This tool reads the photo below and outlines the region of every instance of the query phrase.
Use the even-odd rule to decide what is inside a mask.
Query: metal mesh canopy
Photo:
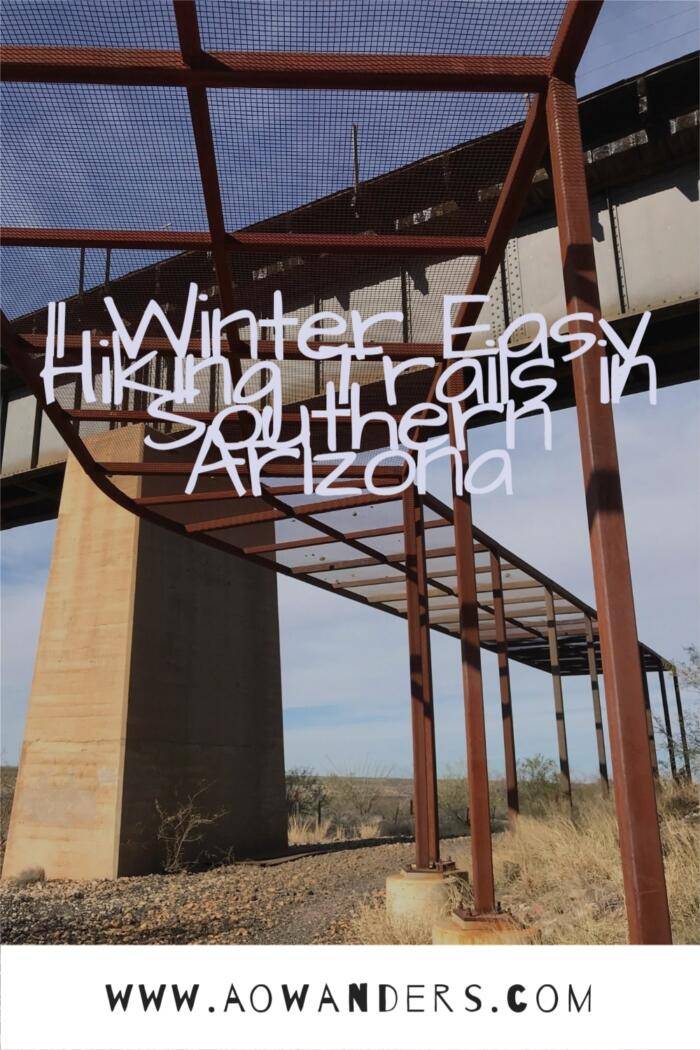
[[[488,290],[517,210],[544,148],[541,90],[551,75],[574,67],[585,40],[573,5],[557,2],[466,3],[461,0],[321,0],[176,3],[134,1],[116,5],[7,2],[4,6],[3,162],[4,310],[15,328],[4,330],[4,348],[35,393],[49,300],[67,301],[66,361],[77,360],[82,330],[92,331],[96,365],[100,360],[99,335],[108,335],[103,298],[110,293],[132,327],[152,297],[161,302],[175,327],[181,321],[190,280],[226,311],[244,306],[260,317],[271,309],[273,291],[282,290],[287,310],[303,318],[325,308],[345,316],[400,309],[404,322],[386,322],[374,335],[398,358],[438,352],[443,294]],[[392,614],[407,615],[406,564],[401,496],[304,496],[300,465],[291,461],[266,471],[263,497],[235,496],[221,470],[202,478],[193,495],[182,492],[192,461],[191,449],[158,454],[144,445],[144,436],[172,438],[173,425],[150,420],[147,397],[136,392],[119,407],[91,407],[73,377],[60,380],[50,418],[99,485],[128,509],[196,539]],[[551,629],[556,619],[560,674],[584,674],[599,661],[595,611],[482,534],[474,532],[481,645],[495,650],[505,640],[511,658],[552,671]],[[453,510],[425,496],[429,621],[433,630],[460,635]],[[295,434],[301,405],[320,405],[327,380],[337,378],[338,364],[306,361],[291,347],[282,368],[285,410],[283,438]],[[353,364],[351,378],[362,385],[363,411],[387,410],[380,366],[368,362]],[[436,371],[423,367],[408,372],[399,383],[396,414],[429,397]],[[212,368],[187,414],[206,421],[223,406],[221,381]],[[358,486],[367,456],[387,443],[385,428],[368,426],[354,474]],[[385,487],[402,481],[406,461],[388,455],[376,476]],[[243,326],[231,346],[230,361],[245,368],[249,333]],[[164,352],[147,367],[155,385],[173,363]],[[495,603],[501,599],[506,638],[499,638]],[[165,342],[150,332],[145,344],[162,351]],[[347,447],[348,431],[341,427],[338,448]],[[200,332],[195,324],[192,352],[198,353]],[[502,589],[494,575],[494,557],[502,573]],[[650,668],[661,659],[644,649]]]
[[[229,51],[361,52],[405,54],[446,54],[549,55],[566,5],[560,0],[506,0],[500,3],[447,0],[299,0],[197,0],[203,47],[210,52]],[[167,0],[123,0],[106,14],[103,6],[88,1],[66,4],[52,0],[30,4],[8,0],[3,5],[3,40],[8,44],[66,47],[140,48],[177,49],[178,35],[172,4]]]

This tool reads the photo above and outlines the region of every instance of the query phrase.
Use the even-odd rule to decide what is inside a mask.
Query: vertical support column
[[[659,667],[658,673],[661,692],[662,703],[667,744],[671,774],[674,780],[678,780],[675,752],[666,686],[663,667]]]
[[[403,499],[407,609],[410,660],[414,795],[414,812],[416,847],[416,868],[425,870],[435,866],[439,860],[439,835],[433,701],[429,625],[429,611],[422,499],[413,485],[404,492]]]
[[[604,793],[609,794],[609,784],[605,743],[602,720],[602,715],[594,639],[593,625],[590,617],[585,616],[586,632],[587,657],[591,684],[592,698],[600,778]]]
[[[460,640],[467,743],[467,765],[469,789],[473,895],[475,914],[487,914],[495,911],[495,895],[493,869],[489,789],[478,615],[477,587],[470,494],[466,491],[459,495],[455,492],[453,478],[453,518],[460,625]],[[461,452],[462,474],[466,473],[468,462],[468,452]],[[455,386],[452,382],[449,389],[455,394]],[[451,429],[453,445],[455,435]]]
[[[648,685],[648,679],[644,664],[644,653],[640,646],[640,659],[645,710],[648,742],[653,776],[657,780],[659,775],[658,764],[658,758],[656,748],[652,714],[650,700]]]
[[[499,555],[491,550],[490,559],[499,679],[505,762],[505,774],[508,822],[512,826],[519,811],[519,803],[511,691],[508,655],[506,626],[503,597],[501,565]]]
[[[677,673],[674,669],[672,674],[677,707],[679,726],[684,762],[686,776],[689,782],[692,782],[692,773],[690,761],[690,757],[686,733],[684,717]]]
[[[614,785],[630,941],[634,943],[671,943],[671,933],[652,770],[646,741],[646,722],[629,559],[611,405],[600,403],[601,350],[597,345],[572,362],[591,547],[614,776]],[[553,77],[547,92],[547,113],[555,199],[568,313],[591,313],[595,325],[600,311],[575,85]],[[568,327],[572,334],[590,329],[588,322],[574,319]]]
[[[554,699],[560,772],[560,782],[563,793],[567,796],[570,807],[572,804],[572,794],[563,698],[556,625],[556,619],[553,596],[549,590],[545,590],[545,601],[550,664]]]

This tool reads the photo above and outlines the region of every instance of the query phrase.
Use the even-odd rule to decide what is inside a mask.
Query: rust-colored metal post
[[[634,943],[671,943],[671,932],[651,762],[646,738],[647,730],[632,587],[613,420],[611,404],[601,404],[600,389],[601,349],[597,346],[572,361],[572,365],[586,497],[613,768],[615,794],[630,941]],[[601,316],[576,95],[574,83],[552,77],[547,94],[547,112],[554,191],[568,313],[591,313],[594,325]],[[573,334],[591,327],[586,320],[573,320],[568,327]]]
[[[689,782],[692,782],[692,773],[685,724],[677,672],[673,670],[672,674],[677,707],[678,722],[686,776]]]
[[[455,493],[453,477],[453,518],[463,686],[467,743],[467,765],[469,792],[470,833],[474,913],[487,914],[495,911],[495,895],[493,869],[489,789],[478,613],[478,603],[471,501],[469,492]],[[468,467],[468,454],[466,450],[461,455],[463,477]],[[450,425],[451,439],[454,445],[454,434],[451,421]],[[456,393],[455,384],[450,384],[451,393]]]
[[[605,742],[602,719],[602,715],[596,658],[593,625],[590,617],[586,616],[585,620],[586,628],[586,639],[587,655],[591,688],[600,778],[602,787],[605,794],[609,794],[609,783]]]
[[[651,760],[653,778],[658,779],[659,774],[658,763],[653,722],[648,685],[648,678],[644,666],[644,653],[640,646],[640,659],[642,675],[642,681],[646,719],[648,743]]]
[[[678,773],[676,763],[675,751],[666,686],[663,667],[659,667],[658,673],[661,692],[662,703],[667,746],[671,774],[674,780],[678,780]]]
[[[505,764],[505,771],[507,810],[509,825],[513,824],[519,812],[519,803],[511,689],[509,670],[506,625],[503,597],[501,565],[499,555],[492,551],[490,555],[490,562],[498,663]]]
[[[563,793],[568,797],[569,805],[572,806],[572,794],[563,698],[563,692],[559,659],[555,609],[552,591],[545,590],[545,602],[550,665],[554,699],[560,772],[560,782]]]
[[[414,813],[417,869],[424,870],[437,866],[439,859],[439,829],[430,643],[428,594],[422,500],[416,489],[414,485],[404,492],[403,499],[407,610],[410,662],[412,737],[413,747]]]

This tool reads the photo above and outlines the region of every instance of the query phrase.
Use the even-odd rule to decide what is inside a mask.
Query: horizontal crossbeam
[[[550,61],[543,57],[508,55],[405,55],[357,53],[313,53],[282,51],[262,52],[204,52],[195,68],[191,68],[177,51],[145,49],[74,47],[41,47],[8,45],[3,48],[2,80],[49,83],[83,83],[201,88],[276,88],[369,91],[503,91],[536,92],[545,89],[550,72]]]
[[[297,252],[301,254],[422,255],[482,255],[485,249],[485,239],[478,237],[360,233],[356,234],[324,233],[285,233],[240,231],[225,233],[225,245],[232,251],[251,253]],[[0,238],[6,246],[24,247],[156,250],[211,250],[213,241],[208,232],[102,229],[98,230],[57,228],[1,227]]]

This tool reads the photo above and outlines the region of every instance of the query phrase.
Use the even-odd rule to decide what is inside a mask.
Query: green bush
[[[559,775],[559,771],[554,761],[539,754],[519,761],[517,769],[519,794],[521,811],[541,815],[560,799],[561,791]]]

